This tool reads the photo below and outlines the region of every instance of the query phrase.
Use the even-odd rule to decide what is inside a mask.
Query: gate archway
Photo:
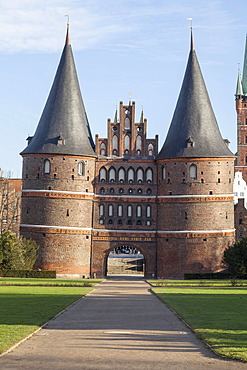
[[[145,273],[145,260],[144,256],[141,251],[134,247],[127,245],[123,245],[115,248],[110,251],[107,257],[106,266],[106,276],[114,276],[125,275],[132,276],[136,275],[140,277],[144,277]]]

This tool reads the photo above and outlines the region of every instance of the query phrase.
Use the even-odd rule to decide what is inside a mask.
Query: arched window
[[[136,148],[137,152],[139,149],[141,152],[142,148],[142,138],[139,134],[136,138]]]
[[[100,190],[100,194],[104,194],[105,192],[105,188],[101,187]]]
[[[84,176],[85,172],[85,163],[82,161],[78,163],[78,175]]]
[[[128,217],[132,217],[132,205],[128,205],[127,210],[127,215]]]
[[[100,148],[100,154],[102,155],[106,155],[106,147],[105,143],[101,143]]]
[[[150,143],[148,146],[148,154],[149,156],[153,156],[153,152],[154,148],[152,144]]]
[[[109,205],[108,208],[108,216],[111,217],[113,216],[113,205]]]
[[[100,182],[105,182],[106,180],[106,173],[107,175],[106,169],[107,168],[103,167],[100,169],[99,176]]]
[[[162,166],[162,179],[165,180],[166,180],[166,167],[164,166]]]
[[[125,130],[130,130],[130,121],[129,117],[126,117],[124,121],[125,126]]]
[[[195,180],[197,177],[197,166],[195,164],[191,164],[189,168],[189,176],[191,180]]]
[[[122,217],[123,215],[123,206],[122,205],[118,205],[118,217]]]
[[[105,205],[101,204],[99,206],[99,216],[102,217],[104,216],[104,206]]]
[[[153,181],[153,172],[151,168],[148,168],[146,172],[146,180],[149,184],[150,183]]]
[[[151,206],[148,205],[146,208],[146,217],[151,217]]]
[[[111,182],[115,182],[116,178],[116,172],[115,168],[111,167],[109,171],[109,181]]]
[[[128,150],[129,152],[130,148],[130,138],[127,134],[124,139],[124,150]]]
[[[51,165],[49,160],[47,159],[45,159],[44,162],[44,172],[45,174],[49,174],[51,169]]]
[[[113,151],[116,150],[118,150],[118,139],[117,135],[113,135],[112,142],[112,147]]]
[[[143,177],[144,177],[143,173],[143,169],[142,168],[138,168],[137,173],[137,182],[141,183],[142,181],[143,183]]]
[[[134,183],[134,172],[133,168],[129,168],[128,171],[128,182],[132,183],[133,181]]]
[[[121,182],[125,182],[125,172],[124,168],[120,168],[118,172],[118,181]]]
[[[142,208],[139,204],[136,208],[136,216],[138,217],[142,217]]]

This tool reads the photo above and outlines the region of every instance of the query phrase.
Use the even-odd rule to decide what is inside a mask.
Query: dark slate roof
[[[23,150],[21,154],[32,154],[39,153],[54,154],[95,156],[94,145],[84,105],[81,94],[71,47],[69,40],[69,34],[67,29],[66,43],[64,47],[60,61],[54,81],[47,101],[33,138],[29,138],[29,145]]]
[[[190,53],[187,66],[182,86],[170,127],[164,144],[156,159],[176,158],[181,157],[232,157],[234,156],[221,136],[219,129],[211,104],[202,74],[200,68],[195,51],[193,49],[193,41]]]
[[[247,95],[247,36],[246,34],[246,38],[245,51],[244,56],[243,73],[242,83],[243,89],[243,94],[246,95]]]

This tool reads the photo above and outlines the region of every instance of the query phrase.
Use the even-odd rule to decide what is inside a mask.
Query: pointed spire
[[[70,45],[71,44],[70,39],[70,25],[71,24],[67,23],[67,27],[66,38],[65,45]]]
[[[116,108],[114,120],[114,123],[117,123],[118,122],[117,118],[118,120],[118,113],[117,108]]]
[[[236,94],[234,95],[243,95],[242,80],[241,75],[239,70],[238,73],[238,77],[237,81]]]
[[[50,93],[35,133],[28,145],[21,154],[36,153],[95,156],[94,145],[84,105],[82,98],[71,46],[69,42],[69,25],[67,25],[66,41]]]
[[[246,36],[246,40],[245,51],[244,58],[243,71],[242,80],[243,94],[246,95],[247,95],[247,34]]]
[[[206,87],[197,58],[196,53],[193,49],[193,43],[192,43],[186,70],[182,86],[170,127],[164,144],[156,159],[161,159],[183,157],[234,157],[228,148],[221,135],[219,129],[211,104]]]
[[[144,113],[143,108],[142,108],[140,120],[140,123],[144,123]]]
[[[191,31],[191,51],[195,50],[194,49],[194,44],[193,33],[193,29],[194,28],[190,27]]]

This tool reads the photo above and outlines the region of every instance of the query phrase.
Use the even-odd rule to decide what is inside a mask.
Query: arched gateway
[[[143,255],[139,250],[128,245],[122,245],[110,251],[107,258],[106,269],[106,276],[117,275],[138,275],[139,277],[143,277],[145,272],[145,259]]]

